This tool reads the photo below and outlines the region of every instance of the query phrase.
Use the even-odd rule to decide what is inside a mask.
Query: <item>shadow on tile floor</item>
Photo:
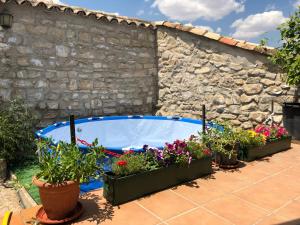
[[[108,203],[103,201],[103,197],[95,194],[91,194],[84,196],[80,201],[83,205],[85,209],[84,213],[82,217],[79,221],[85,221],[92,222],[96,224],[99,224],[107,220],[112,220],[112,219],[114,215],[114,209],[112,205]]]

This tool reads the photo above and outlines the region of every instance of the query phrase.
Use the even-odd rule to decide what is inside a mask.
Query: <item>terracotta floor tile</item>
[[[201,185],[208,188],[208,189],[213,188],[217,189],[223,192],[231,192],[235,190],[237,190],[250,184],[251,184],[251,182],[246,180],[240,179],[237,172],[225,172],[221,171],[214,174],[213,174],[211,179],[199,179],[199,183],[200,187]]]
[[[36,221],[36,216],[35,218],[36,213],[41,206],[37,206],[35,207],[23,210],[20,212],[20,216],[24,224],[30,224],[30,222]]]
[[[236,177],[237,175],[239,179],[245,180],[251,183],[258,182],[258,181],[263,179],[269,176],[269,173],[250,167],[246,167],[239,169],[236,173]]]
[[[296,197],[295,189],[285,189],[283,183],[279,184],[275,182],[272,182],[272,180],[268,180],[251,186],[235,193],[233,193],[241,198],[253,203],[265,209],[270,211],[278,208],[288,201]]]
[[[247,203],[232,195],[229,195],[216,200],[215,200],[204,205],[204,207],[225,218],[235,224],[242,225],[248,225],[252,224],[267,214],[266,212],[259,209],[250,204]]]
[[[220,197],[225,194],[222,190],[218,190],[220,189],[214,187],[208,188],[207,186],[201,185],[201,180],[199,183],[197,180],[195,181],[172,188],[172,191],[184,196],[186,198],[190,199],[190,200],[195,202],[198,204],[202,204]]]
[[[181,197],[169,190],[165,191],[163,191],[144,198],[137,200],[137,202],[164,220],[170,218],[179,214],[183,212],[191,209],[196,207],[196,205],[185,199]]]
[[[188,213],[172,219],[167,221],[168,224],[173,225],[231,225],[233,224],[216,216],[206,211],[205,209],[199,208]]]
[[[143,225],[150,224],[148,225],[157,224],[162,221],[148,212],[133,201],[119,206],[112,206],[106,202],[102,195],[102,190],[92,192],[87,195],[82,197],[81,201],[85,209],[85,211],[83,215],[75,224],[81,225],[86,224],[99,224],[104,225],[108,224],[129,225],[135,225],[140,224],[140,221],[143,221]]]
[[[258,170],[262,170],[261,171],[269,174],[270,175],[277,173],[287,168],[285,167],[287,166],[279,164],[271,160],[269,161],[264,161],[259,163],[254,167]]]
[[[261,220],[260,220],[256,223],[254,224],[257,225],[277,225],[281,224],[284,225],[282,224],[288,221],[288,220],[277,215],[271,215],[266,217]],[[289,224],[291,225],[292,225],[294,224]],[[288,225],[288,224],[284,224],[287,225]]]
[[[290,220],[295,220],[299,219],[300,221],[300,201],[293,201],[293,202],[289,204],[283,208],[279,210],[276,214],[277,215],[286,218]]]
[[[23,223],[21,218],[19,214],[18,213],[16,214],[13,213],[9,222],[9,225],[22,225]],[[0,222],[2,222],[2,219],[4,218],[0,218]]]

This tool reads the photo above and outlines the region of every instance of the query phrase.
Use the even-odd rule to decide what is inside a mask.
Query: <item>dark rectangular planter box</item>
[[[127,176],[123,177],[115,177],[112,173],[108,173],[104,174],[104,197],[113,205],[118,205],[141,197],[182,183],[187,182],[212,173],[212,158],[204,158],[197,160],[192,160],[191,164],[187,166],[172,165],[168,167],[155,170]]]
[[[243,156],[239,159],[241,160],[249,162],[254,160],[257,159],[265,157],[281,151],[287,150],[291,148],[291,143],[292,137],[288,137],[288,138],[272,142],[265,144],[267,145],[252,148],[245,150]]]

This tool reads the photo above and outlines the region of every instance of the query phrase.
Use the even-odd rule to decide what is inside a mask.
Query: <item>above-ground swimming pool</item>
[[[87,148],[87,144],[92,143],[97,137],[98,143],[111,153],[121,154],[129,150],[142,151],[145,144],[151,147],[163,148],[166,142],[171,143],[178,139],[180,140],[187,139],[192,135],[198,135],[199,132],[202,132],[202,121],[192,119],[177,117],[140,116],[112,116],[108,117],[94,117],[75,120],[75,133],[78,146],[83,150]],[[70,122],[59,122],[45,128],[36,132],[36,135],[41,138],[51,138],[55,145],[60,141],[70,143]],[[80,188],[82,192],[87,192],[96,189],[101,188],[103,184],[102,180],[92,180],[88,183],[80,184]],[[104,167],[105,171],[110,169],[110,161],[108,161]]]
[[[202,132],[202,121],[198,120],[176,117],[141,116],[112,116],[108,117],[94,117],[75,120],[75,132],[77,140],[82,140],[88,143],[92,143],[97,138],[99,143],[107,149],[107,150],[119,153],[129,150],[141,151],[144,145],[158,148],[162,148],[166,142],[170,143],[178,139],[182,140],[188,138],[192,135],[196,135],[200,132]],[[44,138],[52,138],[53,142],[56,143],[60,141],[70,142],[70,129],[69,122],[59,122],[37,132],[37,136]],[[87,148],[82,142],[78,141],[79,148]]]

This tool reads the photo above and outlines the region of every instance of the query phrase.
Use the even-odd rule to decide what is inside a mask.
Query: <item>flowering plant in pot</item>
[[[252,161],[256,159],[271,155],[275,153],[289,149],[291,146],[291,138],[285,128],[277,125],[270,125],[272,126],[264,125],[259,125],[253,130],[243,130],[239,132],[239,142],[240,146],[239,159],[246,161]]]
[[[81,151],[77,145],[61,142],[56,146],[52,145],[52,140],[41,140],[37,141],[39,160],[39,171],[33,179],[33,184],[39,188],[39,192],[42,204],[48,218],[52,220],[63,220],[76,208],[79,196],[79,184],[82,182],[86,182],[93,178],[98,178],[103,173],[102,169],[105,156],[102,146],[97,147],[98,142],[97,138],[90,147],[84,152]]]
[[[141,173],[141,172],[154,170],[176,164],[176,165],[183,166],[189,165],[193,159],[199,159],[207,157],[211,157],[211,151],[207,148],[205,144],[199,142],[197,138],[193,136],[187,141],[176,140],[172,143],[166,143],[163,149],[152,148],[146,145],[144,147],[144,153],[136,153],[133,151],[129,151],[120,157],[115,159],[114,163],[112,165],[112,171],[115,175],[120,176],[126,176],[132,174]]]
[[[273,142],[278,140],[285,139],[289,137],[287,130],[284,127],[276,125],[266,126],[268,125],[257,125],[254,131],[258,134],[259,134],[263,135],[266,139],[267,142]]]
[[[172,143],[166,143],[163,149],[152,148],[146,145],[145,144],[143,152],[136,152],[130,151],[115,159],[112,164],[112,171],[106,172],[103,178],[104,182],[103,195],[112,205],[118,205],[161,190],[172,187],[181,183],[187,182],[212,173],[212,162],[211,151],[204,145],[193,139],[194,140],[185,141],[177,140]]]
[[[214,152],[215,157],[215,161],[220,167],[225,168],[233,168],[238,166],[239,162],[237,158],[238,156],[238,134],[234,128],[227,122],[218,122],[219,126],[213,126],[207,127],[206,132],[201,134],[203,142]]]

